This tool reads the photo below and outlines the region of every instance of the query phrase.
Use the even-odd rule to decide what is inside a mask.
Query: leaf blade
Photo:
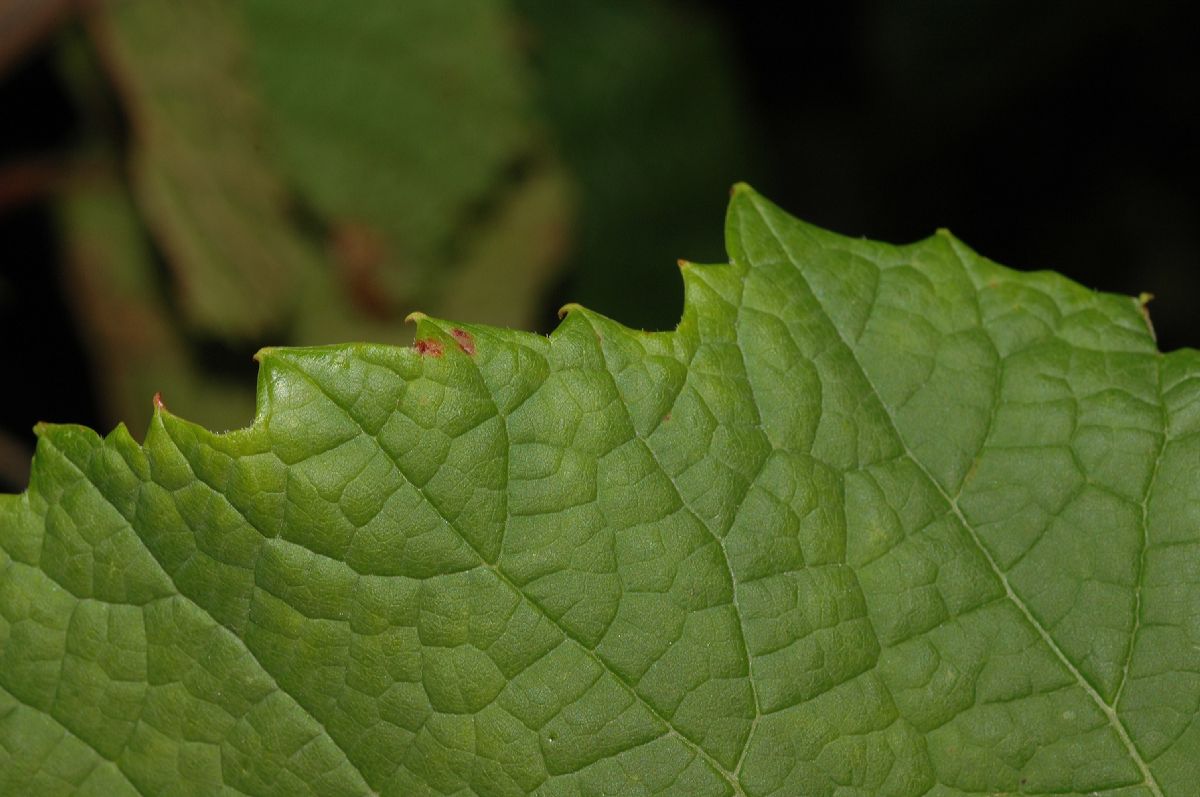
[[[950,795],[983,791],[1185,795],[1197,767],[1188,610],[1196,605],[1194,478],[1198,369],[1194,351],[1159,355],[1134,303],[1040,275],[1018,275],[981,259],[944,234],[903,248],[858,241],[807,227],[740,187],[727,216],[728,265],[682,265],[686,309],[675,332],[642,333],[575,306],[550,338],[418,316],[415,348],[355,345],[261,352],[259,412],[252,427],[217,436],[159,409],[142,447],[121,430],[102,440],[83,428],[46,427],[29,493],[0,503],[1,685],[100,747],[140,790],[196,789],[215,773],[246,793],[425,793],[832,794],[849,783],[861,793]],[[182,696],[189,655],[209,639],[226,654]],[[152,779],[154,754],[195,763],[171,785]],[[223,674],[238,687],[228,712],[200,710]],[[145,712],[171,694],[194,728]],[[83,695],[108,699],[110,714],[87,713]],[[31,626],[32,595],[51,613]],[[151,601],[108,608],[97,596]],[[216,753],[190,748],[199,727]]]

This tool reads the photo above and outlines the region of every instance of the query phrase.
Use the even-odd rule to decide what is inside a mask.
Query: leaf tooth
[[[565,318],[570,312],[586,312],[586,308],[581,304],[574,302],[570,302],[561,306],[557,311],[557,316],[560,320]]]

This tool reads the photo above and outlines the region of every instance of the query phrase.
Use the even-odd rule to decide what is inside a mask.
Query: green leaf
[[[132,186],[139,207],[173,275],[176,299],[190,329],[222,339],[324,340],[341,335],[361,339],[364,319],[391,320],[403,306],[461,307],[455,282],[480,269],[510,286],[506,302],[481,305],[477,311],[493,324],[527,324],[564,251],[544,241],[561,239],[571,209],[565,176],[540,132],[526,96],[531,91],[508,9],[500,0],[422,1],[360,0],[353,14],[332,0],[246,2],[139,0],[96,8],[90,28],[123,101],[131,127]],[[479,251],[481,242],[499,243],[510,259]]]
[[[1159,354],[1139,301],[1092,292],[1050,273],[1017,274],[979,257],[945,232],[905,247],[840,237],[800,223],[740,186],[728,211],[729,265],[682,266],[687,301],[676,331],[644,334],[574,305],[551,337],[419,318],[415,348],[358,345],[262,351],[257,415],[252,427],[218,436],[160,409],[141,446],[121,427],[103,439],[77,426],[42,426],[30,490],[0,499],[0,793],[520,795],[1191,795],[1200,779],[1200,483],[1200,361],[1193,350]]]
[[[739,73],[732,32],[713,10],[701,4],[639,0],[635,2],[565,3],[560,0],[511,0],[531,30],[529,53],[537,74],[536,93],[563,158],[576,180],[579,208],[576,250],[570,255],[572,297],[633,327],[663,328],[676,322],[680,290],[677,275],[659,265],[682,256],[701,259],[721,257],[721,230],[710,220],[721,211],[728,186],[740,175],[770,170],[755,167],[756,154],[769,149],[757,137],[735,76]]]
[[[544,289],[565,257],[573,208],[568,176],[553,158],[524,102],[528,84],[505,4],[492,0],[360,4],[358,15],[326,0],[298,5],[259,0],[239,6],[206,0],[185,4],[144,0],[97,7],[89,25],[107,71],[84,41],[65,35],[59,43],[59,65],[84,115],[80,163],[57,208],[71,278],[64,281],[92,361],[104,419],[123,420],[139,438],[150,418],[148,395],[161,390],[182,415],[219,430],[244,425],[254,412],[252,351],[264,343],[298,345],[339,339],[409,344],[412,330],[399,322],[409,308],[505,326],[527,327],[544,315]],[[125,181],[104,72],[116,79],[131,123],[131,173]],[[323,159],[309,157],[315,139],[325,147]],[[365,47],[382,35],[388,47]],[[368,72],[390,79],[361,79]]]
[[[152,414],[145,397],[164,390],[184,416],[223,430],[242,425],[253,415],[253,396],[249,385],[204,373],[163,303],[155,263],[131,199],[112,167],[97,159],[87,180],[80,180],[58,201],[57,216],[63,236],[64,291],[69,295],[77,321],[87,330],[80,338],[90,353],[106,417],[122,419],[141,436]]]

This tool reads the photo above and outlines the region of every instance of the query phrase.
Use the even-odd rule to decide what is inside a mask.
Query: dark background
[[[670,327],[678,316],[681,294],[671,263],[676,256],[701,261],[722,259],[721,220],[728,183],[744,179],[795,215],[842,233],[904,243],[946,226],[983,255],[1019,269],[1055,269],[1090,287],[1127,294],[1154,293],[1151,314],[1164,351],[1200,342],[1194,303],[1200,298],[1200,137],[1197,109],[1200,83],[1200,18],[1191,3],[1055,4],[990,0],[896,0],[821,4],[699,3],[724,37],[728,59],[719,67],[735,89],[739,132],[729,134],[725,152],[708,153],[699,184],[695,161],[670,163],[638,146],[652,126],[686,142],[690,130],[654,115],[675,113],[670,82],[659,101],[636,107],[575,106],[573,97],[548,95],[542,99],[567,129],[584,131],[564,142],[567,158],[596,146],[587,129],[619,151],[630,173],[580,174],[600,192],[659,192],[667,203],[677,185],[702,195],[679,205],[704,231],[688,238],[690,251],[669,251],[679,240],[656,235],[657,218],[624,221],[622,230],[584,214],[577,262],[585,262],[590,243],[628,237],[627,256],[648,279],[643,285],[606,292],[569,273],[547,299],[547,318],[561,301],[578,298],[633,326]],[[32,424],[41,419],[103,426],[87,358],[60,284],[60,245],[46,197],[9,173],[0,186],[0,327],[4,356],[0,426],[18,446],[30,445]],[[0,78],[0,164],[32,163],[71,146],[80,119],[45,44],[28,49]],[[567,2],[558,14],[579,14],[579,40],[535,46],[530,57],[542,70],[561,68],[563,59],[588,59],[588,10]],[[676,81],[689,80],[687,28],[655,46],[665,59],[679,52]],[[693,119],[704,108],[678,110]]]

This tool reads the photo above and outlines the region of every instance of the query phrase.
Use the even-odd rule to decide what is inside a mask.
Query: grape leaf
[[[62,36],[58,61],[86,121],[79,165],[57,208],[71,279],[64,281],[92,359],[104,420],[123,420],[139,438],[151,416],[146,396],[163,389],[183,416],[220,430],[246,424],[254,405],[251,353],[264,342],[299,345],[338,339],[408,344],[412,331],[398,321],[411,306],[509,327],[529,325],[540,312],[546,285],[564,260],[573,208],[568,175],[533,135],[534,120],[522,107],[526,86],[505,5],[489,0],[447,8],[435,3],[380,4],[369,14],[349,15],[330,2],[297,6],[257,0],[242,7],[211,0],[183,5],[147,0],[98,6],[88,19],[106,71],[83,40]],[[112,108],[103,71],[119,80],[126,111],[132,114],[129,187],[122,178],[124,159],[112,138]],[[305,143],[318,134],[329,156],[323,164],[306,156]],[[362,38],[381,33],[401,47],[364,48]],[[383,82],[352,79],[365,65],[393,78]],[[299,64],[278,38],[307,41]],[[449,83],[470,102],[447,103]],[[324,80],[296,80],[315,64]],[[454,168],[439,172],[430,165],[440,159]]]
[[[537,73],[537,95],[563,158],[575,178],[578,196],[577,244],[569,259],[572,269],[570,296],[633,327],[662,328],[675,323],[681,287],[673,270],[657,267],[683,254],[709,259],[721,255],[721,229],[709,220],[721,210],[727,187],[741,174],[769,171],[755,166],[756,154],[768,150],[756,134],[735,76],[739,73],[732,32],[709,6],[667,2],[564,3],[559,0],[511,0],[531,30],[530,59]],[[641,223],[652,216],[655,224]]]
[[[261,0],[240,4],[208,0],[184,4],[144,0],[100,5],[90,15],[90,29],[130,117],[132,184],[139,209],[173,273],[176,302],[191,331],[226,340],[288,339],[305,343],[351,329],[361,337],[360,317],[389,320],[407,303],[453,307],[446,293],[455,278],[480,269],[511,286],[507,302],[477,308],[493,324],[527,324],[564,249],[543,245],[571,221],[566,176],[544,139],[526,96],[530,91],[509,8],[496,0],[455,3],[363,1],[349,14],[343,4],[320,0],[300,4]],[[514,259],[479,258],[478,243],[498,240]],[[523,210],[539,205],[537,237]]]
[[[575,305],[550,337],[418,317],[412,349],[366,344],[262,351],[257,416],[250,428],[215,435],[160,408],[141,446],[121,426],[104,438],[77,426],[42,426],[29,491],[0,499],[0,789],[3,793],[521,795],[1189,795],[1200,778],[1200,592],[1200,362],[1195,351],[1158,352],[1140,301],[1092,292],[1051,273],[1018,274],[981,258],[945,232],[907,247],[839,237],[801,223],[739,186],[727,214],[728,265],[682,265],[686,303],[676,331],[640,333]]]
[[[163,303],[155,265],[132,201],[114,168],[104,169],[100,161],[87,180],[79,180],[58,200],[57,217],[63,236],[64,289],[68,293],[77,320],[88,332],[80,337],[90,353],[106,417],[123,420],[136,434],[143,434],[151,415],[144,397],[165,389],[176,398],[176,409],[194,420],[222,430],[242,425],[253,415],[253,399],[246,384],[205,374],[197,367],[185,340],[173,323],[168,309]]]

